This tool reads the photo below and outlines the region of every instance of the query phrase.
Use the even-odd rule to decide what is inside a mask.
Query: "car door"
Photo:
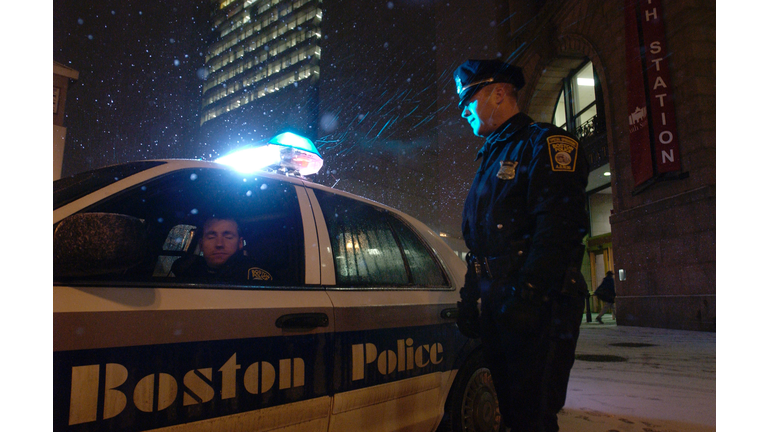
[[[365,430],[369,431],[432,431],[439,422],[458,353],[466,340],[458,334],[453,318],[448,312],[454,308],[457,300],[456,288],[435,250],[426,243],[403,216],[380,206],[317,187],[308,188],[319,229],[324,269],[333,269],[334,281],[327,281],[328,294],[334,306],[335,334],[334,350],[336,360],[333,379],[333,403],[329,431]],[[322,232],[322,225],[327,226],[327,234]]]
[[[320,285],[317,232],[304,186],[263,176],[246,177],[218,169],[190,168],[163,175],[114,194],[57,223],[54,232],[53,349],[54,430],[69,431],[103,430],[128,431],[153,429],[184,430],[273,430],[326,431],[330,413],[334,318],[331,301]],[[244,240],[243,254],[258,262],[258,268],[271,276],[239,281],[176,277],[174,262],[198,257],[196,242],[206,219],[213,216],[237,218]]]

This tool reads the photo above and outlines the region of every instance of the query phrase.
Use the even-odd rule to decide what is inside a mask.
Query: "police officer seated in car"
[[[229,282],[272,281],[271,273],[257,266],[257,262],[243,253],[244,240],[240,232],[239,225],[236,220],[224,217],[218,218],[214,217],[207,220],[203,226],[203,232],[200,242],[200,249],[203,256],[195,255],[190,259],[181,258],[175,261],[171,269],[176,277],[199,280]]]

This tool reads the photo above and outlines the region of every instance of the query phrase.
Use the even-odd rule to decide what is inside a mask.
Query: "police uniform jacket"
[[[567,267],[580,264],[583,253],[582,240],[587,233],[588,225],[585,191],[589,170],[582,146],[573,136],[551,124],[534,122],[529,116],[519,113],[508,120],[487,138],[476,159],[483,158],[464,204],[462,230],[465,241],[471,253],[479,257],[497,257],[515,254],[520,242],[527,244],[527,252],[512,283],[516,284],[527,283],[546,289],[561,285]]]
[[[188,263],[181,259],[175,261],[171,268],[175,276],[181,278],[189,278],[198,281],[211,281],[235,283],[241,283],[255,281],[271,281],[272,277],[270,273],[259,267],[256,261],[238,252],[227,260],[220,268],[214,269],[208,267],[203,257],[195,255]]]

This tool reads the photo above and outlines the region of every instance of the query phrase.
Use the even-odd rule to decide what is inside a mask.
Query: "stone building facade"
[[[513,0],[508,2],[509,29],[504,55],[523,68],[528,82],[521,95],[521,107],[537,120],[550,121],[563,79],[571,68],[583,59],[591,60],[602,90],[605,141],[610,165],[613,208],[610,218],[611,232],[612,268],[617,275],[617,324],[691,330],[714,331],[716,315],[715,132],[716,99],[715,86],[715,1],[617,0],[587,0],[557,1]],[[633,106],[629,101],[633,92],[645,83],[649,110],[661,99],[652,92],[663,87],[668,109],[672,105],[677,128],[663,136],[661,120],[651,125],[651,145],[657,150],[675,133],[679,170],[662,174],[659,166],[672,153],[650,156],[654,166],[649,178],[637,178],[642,152],[630,138]],[[666,68],[669,76],[661,81],[633,81],[630,61],[633,45],[626,41],[639,31],[647,78],[657,65]],[[662,33],[642,28],[643,17],[660,18]],[[629,8],[636,8],[640,30],[632,29],[627,20]],[[650,59],[651,53],[666,49],[666,55],[658,60]]]

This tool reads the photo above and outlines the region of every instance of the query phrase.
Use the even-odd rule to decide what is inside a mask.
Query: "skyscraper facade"
[[[280,92],[283,101],[294,99],[298,90],[301,100],[314,100],[315,86],[319,73],[320,48],[322,13],[320,0],[212,0],[212,29],[205,60],[204,79],[200,122],[203,139],[219,152],[228,150],[251,139],[256,140],[266,137],[275,131],[270,126],[270,119],[275,112],[275,98],[267,98]],[[299,107],[295,124],[302,128],[314,122],[312,111],[307,118]],[[271,99],[268,104],[264,104],[265,98]],[[242,126],[233,129],[232,124]],[[281,127],[287,126],[281,121]]]

